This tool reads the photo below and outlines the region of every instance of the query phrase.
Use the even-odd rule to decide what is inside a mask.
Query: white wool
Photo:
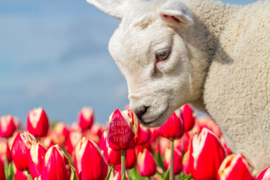
[[[270,116],[270,15],[270,0],[261,1],[245,6],[224,5],[222,2],[210,0],[157,0],[144,2],[127,0],[87,0],[92,4],[110,15],[122,20],[121,24],[112,37],[109,44],[109,51],[127,81],[129,93],[130,107],[134,110],[142,106],[149,107],[142,118],[146,126],[161,126],[172,113],[172,112],[186,103],[191,103],[196,107],[207,113],[217,122],[224,134],[229,147],[235,152],[244,154],[251,162],[259,172],[270,165]],[[170,49],[171,53],[167,61],[156,63],[155,52],[165,48]],[[182,22],[178,23],[166,15],[173,16]]]

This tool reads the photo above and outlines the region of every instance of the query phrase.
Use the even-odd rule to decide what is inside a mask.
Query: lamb
[[[126,80],[128,85],[130,108],[134,110],[143,125],[149,127],[161,126],[172,113],[184,104],[190,103],[196,108],[209,114],[217,123],[223,132],[228,145],[234,152],[243,153],[251,162],[259,172],[270,165],[270,35],[270,0],[261,1],[245,6],[225,5],[221,2],[210,0],[155,0],[151,1],[131,0],[86,0],[106,13],[122,21],[109,42],[109,49],[110,53]]]

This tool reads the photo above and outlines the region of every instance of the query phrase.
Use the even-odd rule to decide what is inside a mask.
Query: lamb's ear
[[[159,11],[159,15],[162,20],[171,26],[175,26],[184,25],[190,26],[190,25],[194,24],[191,13],[187,6],[178,0],[169,0],[168,2],[163,5]]]
[[[141,0],[87,0],[87,2],[95,6],[95,7],[111,16],[121,20],[124,14],[128,11],[139,5],[141,2]]]

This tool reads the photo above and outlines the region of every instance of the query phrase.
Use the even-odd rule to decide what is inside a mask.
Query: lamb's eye
[[[158,61],[162,61],[167,59],[170,53],[170,49],[161,49],[163,50],[158,50],[156,53],[156,57]]]

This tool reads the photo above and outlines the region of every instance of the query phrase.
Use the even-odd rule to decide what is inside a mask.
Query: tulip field
[[[197,117],[191,106],[187,104],[175,111],[162,127],[154,128],[148,128],[141,126],[135,113],[127,107],[125,111],[115,110],[109,118],[107,125],[102,125],[95,123],[94,110],[89,107],[85,107],[79,112],[77,121],[69,126],[61,121],[51,126],[48,116],[43,108],[36,108],[28,112],[25,128],[20,127],[20,121],[11,115],[5,115],[0,118],[0,180],[106,180],[181,180],[256,180],[270,180],[270,168],[266,169],[262,172],[257,172],[243,154],[236,154],[229,149],[218,126],[208,117]]]

